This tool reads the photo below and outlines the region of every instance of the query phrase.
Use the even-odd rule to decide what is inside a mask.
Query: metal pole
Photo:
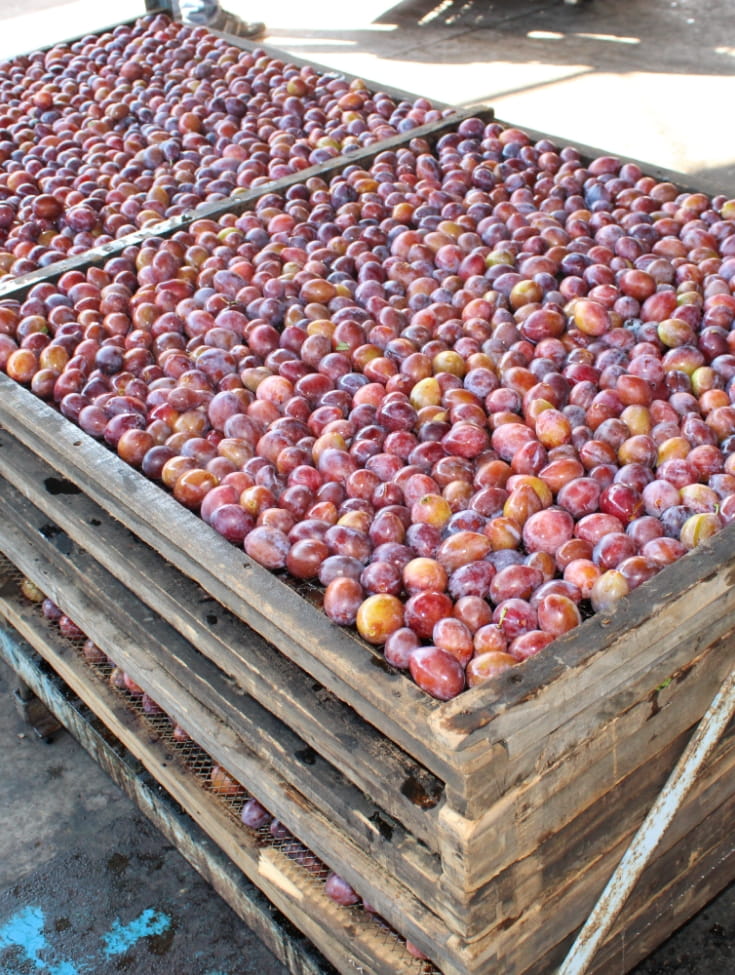
[[[735,712],[735,669],[725,680],[700,722],[696,731],[612,876],[556,975],[583,975],[599,947],[605,940],[623,905],[652,856],[665,831],[677,812],[700,770],[713,750]]]

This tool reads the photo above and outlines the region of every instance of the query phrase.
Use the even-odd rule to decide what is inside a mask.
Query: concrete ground
[[[287,975],[287,971],[114,784],[69,734],[60,731],[48,742],[41,740],[21,717],[14,703],[15,675],[0,662],[0,975],[159,975]]]
[[[490,103],[503,120],[687,174],[692,182],[735,197],[735,137],[731,118],[735,101],[735,24],[731,0],[586,0],[575,6],[552,0],[408,0],[391,7],[383,0],[269,1],[265,9],[252,0],[231,0],[228,7],[246,17],[268,20],[268,42],[294,55],[451,103]],[[282,975],[284,970],[68,736],[61,734],[49,745],[37,740],[16,714],[11,695],[12,676],[0,669],[0,975],[101,975],[122,970],[134,975]],[[0,58],[140,14],[144,0],[117,0],[114,6],[91,0],[1,0]],[[735,971],[735,885],[727,890],[635,970],[638,975],[708,975]]]

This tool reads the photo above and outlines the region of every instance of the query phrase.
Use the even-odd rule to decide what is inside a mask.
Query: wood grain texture
[[[594,735],[582,736],[560,756],[551,762],[540,744],[538,764],[524,778],[518,776],[513,786],[481,816],[472,821],[457,822],[455,830],[465,829],[472,854],[461,864],[446,855],[442,857],[446,872],[458,869],[456,883],[468,891],[477,890],[503,869],[502,865],[522,860],[537,853],[540,845],[549,835],[561,833],[576,821],[583,803],[591,806],[609,796],[624,777],[640,769],[644,776],[661,749],[662,742],[668,743],[689,731],[703,714],[732,665],[733,621],[727,623],[730,630],[663,680],[653,672],[639,698],[623,710],[603,721],[598,713],[596,722],[589,722]],[[445,820],[453,815],[448,807],[442,814]]]

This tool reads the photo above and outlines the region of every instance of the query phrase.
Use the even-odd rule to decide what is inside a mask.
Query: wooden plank
[[[490,928],[472,944],[463,944],[463,956],[468,967],[480,973],[501,964],[504,970],[524,973],[534,960],[542,959],[548,967],[556,947],[575,931],[585,919],[672,768],[689,735],[685,733],[662,750],[661,754],[590,807],[582,810],[575,823],[548,838],[534,853],[513,865],[478,894],[478,902],[487,905]],[[735,731],[722,741],[705,773],[701,776],[664,838],[656,855],[657,860],[650,869],[657,872],[656,862],[678,843],[686,844],[704,819],[732,797],[732,782],[735,769]],[[662,870],[657,883],[669,882],[669,875]],[[728,834],[721,838],[725,844],[733,845]],[[539,973],[550,969],[539,965]]]
[[[113,733],[220,848],[278,908],[303,931],[342,973],[352,973],[361,966],[370,975],[413,975],[416,971],[415,959],[391,945],[386,948],[381,931],[364,911],[343,910],[326,896],[318,883],[276,848],[263,848],[248,829],[235,830],[232,816],[212,794],[194,786],[191,774],[179,767],[170,753],[138,726],[135,716],[121,705],[111,689],[93,678],[91,671],[73,655],[41,637],[41,645],[32,644],[71,688]]]
[[[358,641],[350,632],[331,623],[324,614],[310,611],[304,601],[289,585],[248,558],[243,552],[214,535],[210,528],[158,487],[4,375],[0,373],[0,422],[31,450],[41,456],[152,547],[328,689],[444,781],[462,779],[456,762],[450,761],[445,750],[435,746],[428,724],[429,715],[443,706],[419,690],[405,675],[383,669],[382,654]],[[294,620],[300,620],[299,640],[294,639]]]
[[[171,843],[294,975],[332,975],[336,971],[307,940],[221,852],[199,827],[165,794],[123,746],[110,740],[110,734],[83,705],[72,700],[57,677],[41,670],[31,646],[4,625],[0,630],[0,656],[31,689],[67,730],[160,831],[165,839]]]
[[[63,483],[57,472],[4,431],[0,432],[0,475],[100,563],[106,570],[150,607],[266,708],[298,733],[309,746],[330,762],[435,852],[438,848],[434,807],[441,801],[442,783],[325,690],[221,606],[215,603],[207,593],[158,556],[73,485]],[[200,676],[192,666],[192,682]]]
[[[657,860],[641,879],[625,910],[623,921],[593,962],[589,975],[603,975],[616,967],[629,970],[661,944],[679,927],[702,909],[735,878],[735,845],[729,838],[735,813],[735,800],[731,795],[727,800],[673,848]]]
[[[257,704],[241,696],[225,714],[226,687],[209,706],[201,704],[189,690],[192,675],[209,663],[203,659],[181,666],[177,677],[166,649],[176,639],[150,614],[136,608],[136,600],[123,590],[65,536],[51,535],[61,546],[39,544],[31,528],[27,537],[18,521],[28,503],[17,497],[9,505],[4,497],[0,499],[0,543],[16,565],[73,618],[122,667],[219,762],[311,848],[331,864],[383,910],[383,889],[390,888],[393,901],[385,916],[391,916],[398,905],[433,925],[437,922],[435,907],[439,864],[425,854],[413,838],[362,794],[348,786],[337,772],[315,753],[306,764],[299,757],[305,747],[300,739]],[[32,624],[29,612],[19,614],[6,593],[4,610],[21,633]],[[224,682],[215,667],[211,683]]]
[[[735,802],[730,798],[698,826],[696,834],[691,834],[679,841],[675,847],[656,859],[627,904],[619,925],[611,938],[592,961],[588,975],[604,975],[629,972],[735,879],[735,851],[727,839],[735,812]],[[542,958],[524,966],[522,975],[546,975],[564,960],[574,938],[572,934],[565,937]]]
[[[527,904],[536,903],[549,890],[559,896],[568,884],[584,884],[587,870],[623,836],[629,835],[630,824],[641,819],[655,798],[678,756],[678,750],[690,735],[690,728],[683,729],[677,737],[659,728],[653,740],[659,742],[655,753],[643,757],[632,772],[618,781],[606,781],[596,792],[583,775],[578,783],[570,782],[569,816],[561,823],[557,820],[551,807],[545,830],[540,814],[537,832],[528,836],[524,851],[513,858],[512,844],[502,861],[505,865],[481,887],[470,893],[465,906],[468,939],[480,942],[487,938],[493,924],[507,924],[507,917],[521,917]],[[516,827],[511,810],[506,818],[499,817],[499,824],[494,834],[488,834],[488,845],[494,840],[502,845],[502,829],[508,834],[524,831]],[[673,742],[661,752],[661,742]],[[452,880],[448,886],[457,887],[457,880]],[[523,807],[522,797],[517,806]],[[728,753],[729,764],[734,761]]]
[[[659,940],[664,940],[687,915],[680,912],[677,922],[673,918],[657,919],[656,894],[672,881],[671,867],[680,856],[687,880],[684,887],[696,882],[696,862],[701,841],[706,847],[710,841],[700,839],[700,828],[713,815],[717,821],[724,807],[732,811],[733,744],[731,739],[719,751],[712,765],[678,813],[648,869],[645,883],[634,892],[619,921],[618,932],[626,926],[631,912],[656,923]],[[540,897],[532,910],[495,942],[495,950],[507,961],[510,970],[525,970],[531,958],[561,961],[568,944],[557,954],[556,944],[563,932],[574,932],[587,917],[614,868],[622,857],[632,836],[632,832],[622,838],[618,845],[610,848],[609,855],[596,861],[578,877],[570,876],[566,889],[558,889],[556,898],[549,895]],[[719,821],[723,831],[713,840],[718,847],[718,856],[731,859],[725,884],[735,877],[730,824],[724,816]],[[555,927],[543,924],[543,918],[553,913]],[[542,972],[548,970],[539,964],[535,968]]]
[[[449,821],[457,814],[448,806],[442,814],[444,825],[441,836],[465,835],[464,850],[441,850],[446,877],[452,887],[470,892],[485,884],[509,863],[531,856],[542,838],[572,822],[580,810],[580,801],[595,802],[634,769],[644,766],[660,752],[661,742],[672,740],[698,722],[731,666],[733,620],[729,620],[730,631],[709,643],[704,650],[693,657],[694,647],[688,646],[686,664],[661,681],[653,672],[634,702],[604,720],[598,712],[596,721],[590,721],[587,734],[552,761],[540,742],[536,767],[524,778],[517,777],[512,787],[474,822]]]
[[[598,729],[687,665],[703,648],[726,632],[735,609],[735,566],[733,558],[735,526],[730,526],[632,593],[611,617],[593,617],[520,667],[502,675],[478,695],[475,689],[444,705],[430,720],[436,737],[463,750],[465,780],[461,793],[450,787],[446,795],[452,808],[471,819],[477,817],[516,783],[531,777],[538,766],[546,767],[596,733]],[[503,746],[489,753],[488,741]]]

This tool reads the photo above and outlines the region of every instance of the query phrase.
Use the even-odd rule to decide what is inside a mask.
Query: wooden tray
[[[351,630],[334,626],[318,608],[318,590],[265,571],[102,445],[72,426],[51,408],[0,374],[0,550],[71,615],[201,742],[314,850],[374,902],[391,924],[425,951],[445,975],[550,972],[559,963],[732,663],[735,598],[735,527],[731,526],[629,595],[612,615],[599,614],[521,666],[444,704],[429,698]],[[735,876],[728,822],[733,808],[733,749],[729,734],[690,795],[592,970],[626,970]],[[273,184],[251,195],[223,202],[80,256],[75,268],[103,262],[126,245],[170,233],[196,219],[248,207]],[[4,608],[14,626],[59,668],[63,660],[8,598]],[[0,297],[21,297],[38,281],[52,281],[71,266],[63,262],[13,281]],[[393,963],[360,947],[360,964],[368,972],[387,973]],[[275,898],[319,944],[319,921]],[[370,159],[383,145],[323,166],[323,175]],[[112,722],[103,693],[88,692],[89,706]],[[354,971],[344,944],[335,963],[342,972]],[[235,842],[217,825],[217,841],[229,855]],[[262,883],[253,861],[247,860],[249,876]],[[278,183],[281,190],[308,174]],[[431,125],[432,139],[445,128]],[[177,798],[183,790],[166,781]]]

